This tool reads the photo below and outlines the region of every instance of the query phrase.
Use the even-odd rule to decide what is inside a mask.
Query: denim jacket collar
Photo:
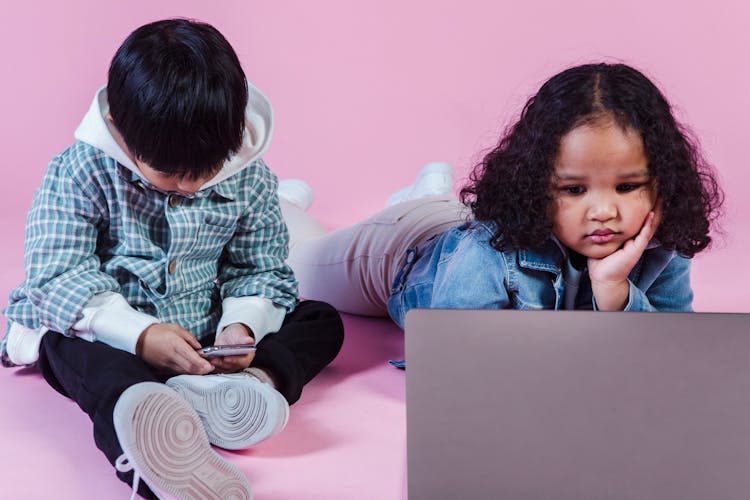
[[[562,266],[567,256],[567,251],[557,239],[553,236],[537,249],[523,249],[518,251],[519,257],[519,266],[531,269],[551,272],[559,276],[562,272]]]
[[[554,235],[537,249],[529,250],[519,250],[519,266],[525,268],[550,272],[560,276],[565,261],[568,257],[568,251]],[[639,277],[642,265],[640,258],[629,274],[630,278],[636,281]],[[647,247],[647,251],[662,246],[656,238],[652,238]],[[674,255],[673,251],[670,256]]]

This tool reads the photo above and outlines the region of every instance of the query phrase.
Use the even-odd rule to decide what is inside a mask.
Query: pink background
[[[214,24],[236,48],[249,79],[269,96],[276,110],[275,136],[266,160],[280,177],[302,177],[314,187],[317,198],[311,210],[333,228],[354,222],[380,208],[390,192],[410,181],[422,163],[438,159],[453,163],[461,180],[545,78],[568,66],[600,59],[632,63],[652,77],[675,106],[678,114],[699,136],[709,159],[717,166],[727,195],[725,233],[714,249],[696,259],[693,270],[696,309],[706,311],[750,311],[749,236],[744,216],[750,208],[749,173],[745,159],[750,106],[748,52],[750,48],[750,8],[743,0],[703,2],[636,0],[621,3],[589,0],[548,1],[340,0],[239,0],[91,1],[43,2],[31,1],[2,3],[3,28],[0,32],[0,140],[5,181],[0,186],[0,217],[3,233],[0,267],[0,304],[22,279],[24,217],[33,193],[51,157],[72,143],[72,133],[86,110],[96,89],[105,83],[109,61],[121,41],[139,25],[168,16],[194,17]],[[384,365],[383,360],[401,355],[401,333],[387,322],[347,317],[347,340],[342,357],[306,390],[284,434],[255,451],[230,455],[250,476],[261,498],[306,498],[313,491],[321,498],[361,498],[398,498],[403,488],[404,440],[403,374]],[[74,405],[55,395],[33,372],[2,370],[3,394],[0,429],[4,449],[0,461],[3,490],[9,497],[125,497],[130,492],[116,481],[92,443],[86,417]]]
[[[642,69],[662,87],[681,118],[697,132],[709,158],[718,166],[727,195],[726,235],[713,251],[697,259],[694,268],[695,307],[700,310],[746,311],[750,302],[748,266],[736,266],[750,250],[750,240],[742,214],[748,211],[746,187],[749,180],[742,140],[746,140],[749,107],[747,51],[750,47],[750,8],[740,0],[722,0],[702,5],[644,0],[617,3],[588,0],[541,2],[411,0],[345,1],[140,1],[116,3],[73,0],[64,3],[14,2],[2,6],[5,28],[0,35],[0,56],[4,69],[0,85],[0,132],[6,181],[0,188],[0,209],[5,235],[2,264],[5,268],[1,297],[21,278],[23,218],[34,190],[51,156],[66,147],[96,88],[105,83],[108,64],[116,48],[131,30],[146,22],[170,16],[194,17],[215,24],[236,48],[249,78],[272,99],[276,113],[275,137],[266,159],[279,176],[306,178],[318,195],[312,211],[332,227],[354,222],[381,207],[389,192],[409,182],[422,163],[436,159],[452,162],[462,179],[531,93],[549,76],[569,65],[602,59],[626,61]]]

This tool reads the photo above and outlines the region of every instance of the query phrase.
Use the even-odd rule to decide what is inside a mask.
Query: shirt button
[[[146,291],[150,290],[150,288],[148,284],[144,281],[141,281],[140,284],[141,284],[141,288]]]
[[[180,201],[178,197],[173,195],[169,197],[169,206],[172,208],[176,208],[180,203]]]
[[[177,268],[177,264],[176,260],[171,260],[168,266],[168,270],[169,274],[174,274]]]

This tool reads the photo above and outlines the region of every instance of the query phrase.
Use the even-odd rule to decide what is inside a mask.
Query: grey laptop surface
[[[517,311],[413,310],[406,317],[407,476],[409,500],[457,499],[696,500],[750,499],[750,314],[682,313],[628,313],[577,311]]]

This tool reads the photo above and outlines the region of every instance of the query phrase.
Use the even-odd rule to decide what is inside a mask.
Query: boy
[[[289,235],[280,214],[276,178],[260,159],[271,138],[272,115],[269,101],[247,81],[233,48],[215,28],[198,22],[173,18],[139,27],[124,41],[111,62],[106,89],[100,90],[75,134],[76,142],[52,161],[34,198],[27,221],[25,282],[12,292],[6,314],[10,324],[1,349],[3,365],[37,364],[51,387],[76,401],[93,421],[95,442],[118,471],[118,476],[144,497],[251,498],[250,484],[240,471],[212,450],[209,443],[231,449],[248,447],[280,431],[288,420],[288,406],[299,398],[303,386],[337,355],[343,340],[343,327],[338,313],[324,302],[298,302],[296,281],[286,262]],[[195,350],[210,345],[253,344],[258,349],[242,355],[204,358]]]

